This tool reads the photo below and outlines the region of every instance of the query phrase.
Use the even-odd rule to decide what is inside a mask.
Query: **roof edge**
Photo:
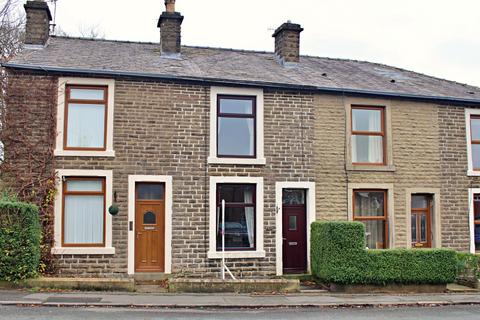
[[[469,99],[445,96],[433,96],[423,95],[405,94],[390,92],[362,90],[345,88],[322,87],[306,85],[297,85],[293,84],[255,81],[236,80],[216,78],[186,77],[172,75],[168,75],[108,70],[82,69],[54,67],[48,66],[35,66],[22,64],[8,63],[2,63],[1,66],[5,68],[20,70],[38,71],[47,73],[62,74],[66,73],[92,76],[125,77],[181,82],[215,85],[232,86],[240,86],[270,88],[275,89],[294,90],[306,92],[312,92],[336,94],[341,94],[351,96],[360,96],[386,98],[394,98],[398,99],[428,102],[436,102],[442,104],[452,104],[466,106],[480,106],[480,100],[474,99]]]

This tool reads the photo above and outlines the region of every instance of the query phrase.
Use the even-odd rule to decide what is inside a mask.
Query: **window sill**
[[[349,164],[345,167],[347,171],[365,171],[388,172],[392,172],[396,171],[396,169],[394,165],[384,165],[386,166],[378,165],[355,165]]]
[[[113,255],[115,254],[115,248],[113,247],[91,247],[87,248],[81,247],[54,247],[51,251],[52,254],[57,255],[67,254],[78,255],[94,254]]]
[[[235,158],[225,158],[209,157],[208,159],[208,163],[211,164],[228,164],[249,165],[265,165],[266,163],[266,159],[264,158],[251,159]]]
[[[480,176],[480,171],[478,171],[468,170],[467,172],[467,176]]]
[[[234,258],[264,258],[266,254],[265,255],[265,251],[226,251],[225,254],[225,258],[229,259]],[[223,255],[222,256],[222,252],[216,251],[209,251],[207,257],[208,255],[208,259],[221,259]]]
[[[75,157],[73,156],[86,157],[115,157],[115,151],[111,150],[101,151],[91,151],[71,150],[54,150],[54,155],[57,156],[68,156]]]

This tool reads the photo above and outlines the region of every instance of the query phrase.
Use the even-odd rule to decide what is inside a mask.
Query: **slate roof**
[[[159,51],[160,46],[156,43],[129,42],[60,37],[51,37],[47,46],[42,49],[27,48],[5,66],[12,68],[36,69],[54,72],[63,72],[67,70],[74,72],[110,75],[138,76],[151,78],[180,79],[190,81],[225,82],[231,84],[238,83],[255,85],[337,92],[374,94],[403,97],[436,98],[442,100],[450,100],[480,103],[480,88],[441,79],[385,65],[360,61],[303,56],[297,66],[287,67],[278,64],[273,53],[227,49],[183,46],[180,58],[162,57]]]

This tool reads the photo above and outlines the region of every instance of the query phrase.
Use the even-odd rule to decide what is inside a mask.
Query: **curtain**
[[[70,244],[97,244],[103,242],[104,204],[103,196],[84,196],[68,195],[65,196],[64,231],[64,242]]]
[[[375,163],[383,162],[383,145],[381,142],[382,138],[375,136],[370,136],[368,144],[369,148],[368,157],[368,162]],[[376,132],[381,131],[381,117],[379,116],[379,112],[371,112],[369,118],[369,131]]]
[[[74,104],[68,104],[68,111],[67,136],[67,147],[81,147],[100,148],[104,147],[104,135],[105,107],[104,105]]]
[[[245,217],[247,228],[249,245],[252,249],[254,246],[254,207],[246,207],[245,210]],[[244,193],[244,202],[247,203],[252,203],[253,201],[253,193],[251,189],[247,189]]]

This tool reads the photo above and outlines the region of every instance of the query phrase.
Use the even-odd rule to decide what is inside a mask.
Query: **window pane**
[[[480,194],[474,194],[474,219],[476,220],[480,220]]]
[[[144,212],[143,220],[143,224],[156,224],[156,216],[154,212],[149,211],[145,213]]]
[[[103,243],[104,201],[104,196],[79,196],[67,195],[65,197],[64,220],[64,242],[68,244],[98,244]]]
[[[163,200],[164,196],[164,186],[161,184],[137,184],[137,199],[142,200]]]
[[[305,192],[304,190],[296,189],[283,189],[283,194],[282,198],[283,204],[292,205],[300,205],[305,204]]]
[[[353,135],[352,136],[352,163],[383,163],[383,137],[379,136]]]
[[[105,106],[103,105],[69,104],[68,109],[67,138],[68,136],[67,145],[69,147],[96,148],[104,148],[104,136]]]
[[[480,250],[480,225],[478,224],[476,225],[475,226],[475,250]]]
[[[384,233],[385,222],[381,220],[374,220],[372,221],[361,221],[365,224],[366,230],[366,244],[369,249],[381,249],[385,248]]]
[[[416,243],[417,241],[417,216],[414,214],[412,214],[411,217],[411,227],[412,243]]]
[[[381,118],[382,112],[378,110],[356,109],[352,109],[352,126],[353,131],[382,132],[381,124],[382,120]]]
[[[426,215],[422,214],[420,220],[421,220],[420,223],[421,223],[420,234],[421,242],[426,242],[427,240],[427,235],[426,226],[427,224]]]
[[[102,192],[102,180],[67,180],[66,185],[67,183],[67,191],[75,191],[94,192]]]
[[[240,248],[251,249],[255,248],[255,224],[254,209],[253,207],[241,208],[227,208],[225,210],[225,248]],[[222,238],[221,229],[223,225],[221,212],[221,208],[217,207],[217,249],[221,250],[222,246]]]
[[[239,203],[254,204],[253,197],[255,190],[255,185],[219,185],[219,196],[218,203],[220,204],[223,199],[227,203]]]
[[[480,169],[480,144],[472,144],[472,156],[473,168],[476,169]]]
[[[218,155],[233,156],[254,156],[254,119],[220,117],[218,120]]]
[[[368,192],[358,191],[360,192],[355,192],[354,197],[355,197],[354,204],[354,212],[355,216],[384,216],[384,192]]]
[[[104,100],[104,90],[92,89],[85,89],[71,88],[70,91],[70,99],[81,100],[95,100],[99,101]]]
[[[471,136],[472,140],[480,140],[480,119],[478,118],[471,118]]]
[[[243,114],[253,114],[253,102],[252,100],[248,100],[232,99],[221,98],[220,101],[220,113]]]
[[[420,209],[427,208],[428,206],[428,197],[424,195],[412,195],[412,202],[411,207],[414,208]]]
[[[289,231],[296,231],[297,229],[297,216],[289,216]]]

